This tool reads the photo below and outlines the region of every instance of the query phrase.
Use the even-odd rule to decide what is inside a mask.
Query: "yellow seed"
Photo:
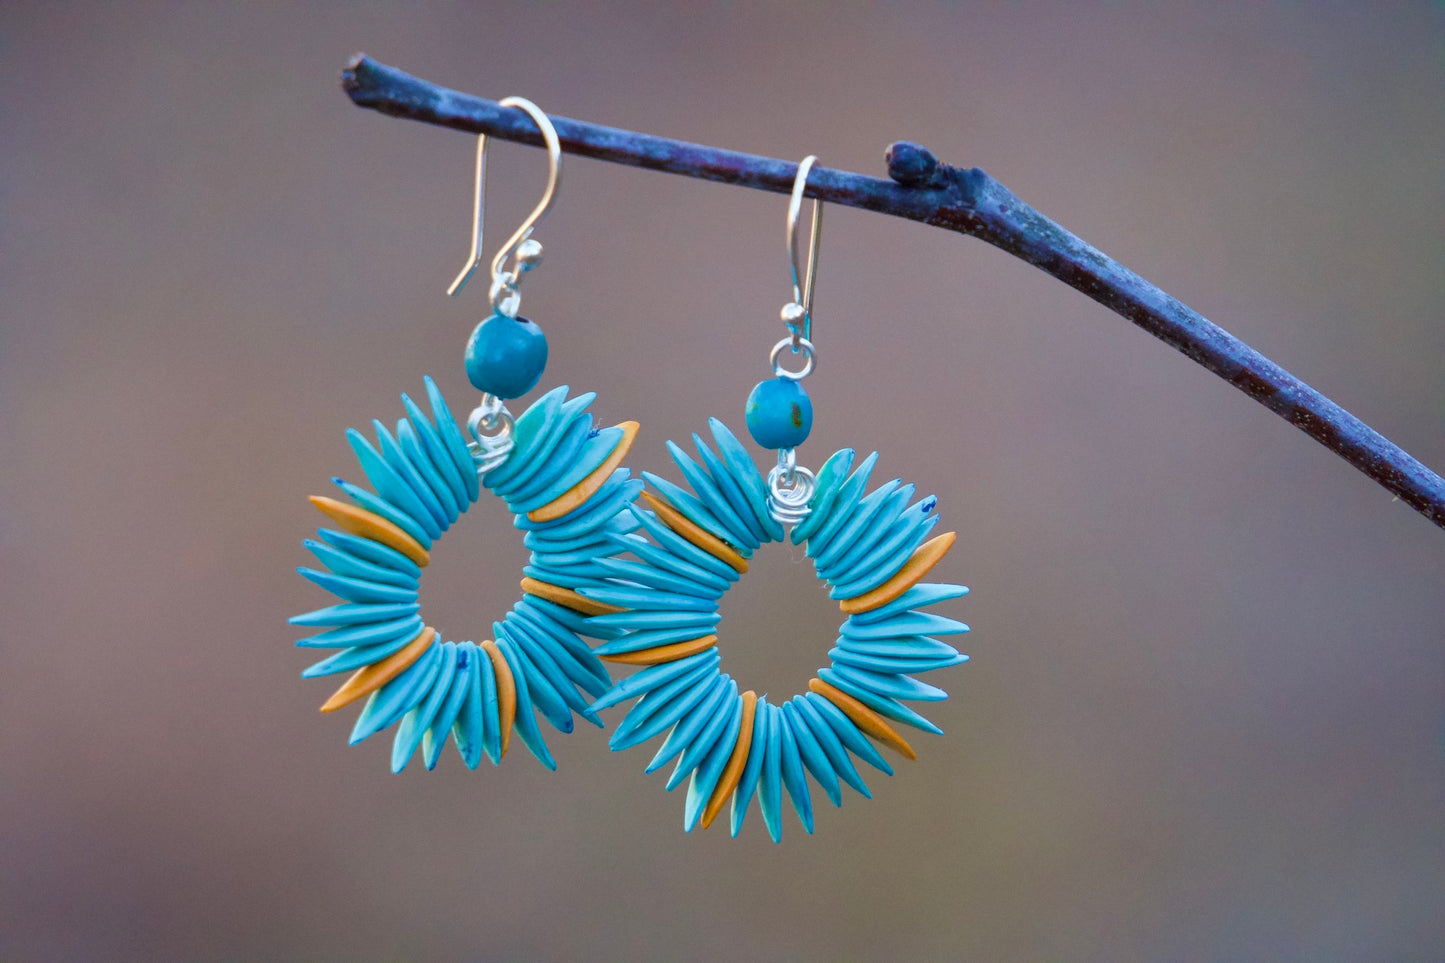
[[[635,439],[639,426],[636,421],[627,421],[618,425],[624,432],[623,436],[605,461],[575,485],[556,499],[528,513],[528,519],[538,522],[550,521],[561,517],[576,509],[599,490],[624,459]]]
[[[599,655],[599,658],[610,662],[635,665],[651,665],[678,660],[705,650],[713,646],[717,640],[717,635],[709,635],[701,638],[639,650],[608,655]]]
[[[689,519],[665,500],[644,491],[640,497],[646,501],[660,520],[670,529],[694,545],[725,562],[740,573],[748,572],[748,563],[738,552],[724,542]]]
[[[372,512],[328,497],[314,495],[309,497],[310,502],[348,531],[352,533],[386,545],[398,551],[420,566],[426,566],[430,560],[428,551],[403,530],[388,520]]]
[[[854,722],[860,730],[889,746],[910,760],[916,760],[916,753],[908,743],[880,714],[853,697],[818,678],[812,678],[809,683],[809,689],[830,701]]]
[[[415,662],[431,645],[437,632],[430,627],[424,627],[420,634],[402,649],[379,661],[358,669],[321,707],[320,712],[328,713],[341,708],[371,693],[393,679]]]
[[[504,655],[493,640],[484,640],[479,646],[486,651],[494,666],[498,693],[501,756],[505,756],[509,747],[516,711],[516,690],[514,677]]]
[[[524,577],[521,581],[521,588],[524,593],[542,598],[579,613],[590,616],[615,613],[625,611],[623,607],[586,598],[575,591],[537,580],[530,577]]]
[[[937,536],[920,546],[891,579],[876,588],[854,598],[841,600],[839,604],[842,612],[849,615],[864,612],[881,606],[896,599],[924,577],[951,548],[956,539],[956,533],[950,532]]]
[[[736,789],[748,758],[752,739],[756,709],[757,697],[755,691],[749,690],[742,694],[742,719],[736,743],[722,774],[702,814],[701,823],[702,828],[708,828],[727,800]]]

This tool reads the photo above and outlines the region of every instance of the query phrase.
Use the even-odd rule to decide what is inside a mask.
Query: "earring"
[[[829,457],[816,476],[796,463],[795,450],[809,435],[813,408],[800,383],[815,367],[811,309],[821,226],[821,203],[815,200],[807,279],[799,286],[797,224],[807,177],[816,157],[798,166],[786,224],[794,297],[781,314],[791,333],[770,352],[775,377],[756,385],[747,402],[746,425],[759,446],[778,450],[778,463],[765,482],[742,445],[719,419],[709,420],[716,453],[694,433],[699,462],[669,440],[669,449],[692,492],[647,471],[642,474],[653,491],[629,509],[641,532],[613,536],[637,561],[608,558],[598,562],[615,576],[609,585],[578,589],[586,598],[627,608],[588,619],[592,631],[622,631],[595,651],[606,660],[643,667],[592,704],[595,711],[637,698],[609,742],[616,752],[669,732],[646,772],[678,759],[665,788],[671,790],[689,778],[683,828],[707,827],[731,798],[731,833],[736,836],[755,792],[769,836],[781,841],[781,793],[785,786],[805,830],[813,832],[813,816],[805,770],[836,806],[841,804],[841,782],[871,796],[849,753],[889,775],[893,770],[868,737],[912,760],[917,755],[892,723],[942,732],[903,702],[944,699],[947,693],[909,675],[967,661],[953,647],[933,637],[968,631],[963,623],[918,610],[966,594],[965,587],[921,581],[955,542],[952,532],[926,540],[937,522],[932,495],[913,502],[914,486],[893,480],[864,495],[877,453],[855,466],[852,448]],[[845,617],[826,666],[809,683],[809,691],[777,704],[744,690],[718,667],[718,599],[748,568],[747,558],[763,543],[783,540],[785,523],[795,544],[803,544]],[[803,357],[798,371],[782,367],[785,349]]]
[[[366,698],[351,735],[352,745],[399,721],[390,762],[398,773],[420,747],[427,769],[434,768],[449,734],[468,768],[475,768],[484,754],[496,765],[508,750],[513,731],[544,766],[556,768],[534,718],[537,713],[563,733],[573,730],[573,712],[601,727],[588,702],[607,691],[611,677],[579,634],[615,638],[617,631],[585,628],[584,618],[618,610],[577,594],[611,574],[599,563],[620,550],[612,537],[636,529],[626,512],[643,485],[620,465],[636,436],[636,421],[594,430],[590,392],[568,399],[566,385],[547,392],[514,421],[504,402],[535,387],[546,365],[547,342],[538,325],[518,315],[520,278],[540,264],[542,248],[531,232],[553,202],[560,173],[561,146],[550,119],[531,102],[514,96],[500,103],[524,109],[542,129],[551,165],[543,199],[492,260],[491,315],[474,329],[466,348],[465,369],[483,399],[467,420],[468,442],[432,379],[425,378],[431,418],[403,393],[406,415],[392,432],[375,420],[376,444],[352,429],[347,437],[374,492],[334,478],[351,502],[313,495],[310,501],[340,527],[304,543],[329,571],[300,568],[300,574],[339,597],[341,603],[294,617],[293,625],[330,627],[296,644],[303,647],[341,650],[301,673],[306,678],[356,670],[321,708],[326,713]],[[478,499],[483,486],[503,499],[532,554],[521,583],[523,595],[481,643],[447,641],[421,618],[417,587],[432,544]],[[485,135],[478,142],[471,256],[447,293],[458,294],[481,259],[486,150]]]

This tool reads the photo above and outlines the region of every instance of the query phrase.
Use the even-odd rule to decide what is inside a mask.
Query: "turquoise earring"
[[[302,647],[340,650],[302,672],[304,678],[354,672],[321,708],[324,713],[366,699],[350,736],[353,744],[396,723],[391,765],[398,772],[420,748],[427,769],[435,767],[449,735],[467,767],[476,768],[484,754],[496,765],[507,752],[513,731],[542,764],[556,767],[535,720],[538,714],[560,731],[571,732],[574,713],[601,726],[589,703],[609,689],[611,677],[582,637],[611,638],[621,633],[585,624],[585,618],[617,611],[578,593],[611,574],[601,563],[621,550],[614,538],[637,527],[627,511],[643,485],[621,465],[637,433],[636,421],[598,429],[587,410],[596,395],[569,397],[566,385],[551,389],[514,420],[504,404],[536,387],[547,361],[547,342],[538,325],[518,315],[520,278],[540,263],[541,247],[531,232],[553,201],[560,173],[560,143],[548,116],[523,98],[507,98],[501,105],[520,107],[535,119],[547,144],[551,168],[544,198],[492,260],[491,316],[478,325],[467,344],[464,368],[483,399],[465,423],[469,441],[431,378],[425,379],[430,417],[403,393],[405,413],[393,432],[375,420],[375,443],[353,429],[346,434],[373,491],[335,478],[349,502],[315,495],[310,500],[339,527],[304,543],[326,569],[300,568],[301,575],[337,596],[340,603],[291,618],[292,624],[326,629],[296,643]],[[421,617],[418,588],[433,543],[479,499],[483,487],[503,499],[532,554],[521,583],[523,595],[482,641],[446,641]],[[486,149],[484,136],[478,142],[472,249],[469,262],[448,290],[456,295],[480,261]]]
[[[651,772],[676,759],[667,790],[688,782],[683,828],[706,827],[730,803],[731,832],[736,837],[755,793],[770,838],[781,841],[781,794],[785,787],[805,830],[814,830],[807,772],[836,806],[844,783],[867,797],[870,793],[851,757],[892,774],[875,741],[912,760],[917,755],[894,724],[942,732],[905,702],[943,700],[945,691],[913,678],[914,674],[963,663],[967,658],[937,637],[968,631],[965,624],[920,610],[968,592],[963,586],[922,581],[955,542],[954,532],[928,538],[938,521],[933,496],[914,500],[915,487],[895,479],[866,492],[876,452],[855,465],[853,449],[838,450],[815,475],[796,463],[795,449],[809,436],[813,408],[800,383],[815,367],[811,309],[822,208],[815,202],[807,278],[799,285],[797,223],[812,158],[799,166],[789,209],[788,232],[794,299],[782,311],[790,334],[773,348],[770,359],[775,377],[754,387],[745,409],[749,432],[761,447],[778,450],[778,463],[764,479],[738,439],[719,419],[709,421],[715,451],[695,433],[696,460],[671,441],[668,447],[691,492],[647,471],[642,475],[652,489],[628,509],[639,530],[612,536],[635,560],[606,557],[597,563],[613,576],[606,585],[579,587],[582,597],[624,609],[588,619],[589,631],[621,633],[595,650],[606,661],[642,667],[592,704],[594,712],[636,699],[609,742],[618,751],[668,733],[646,770]],[[808,691],[777,703],[745,690],[719,667],[717,601],[748,569],[748,557],[764,543],[785,540],[784,524],[806,551],[845,616],[825,667],[809,682]],[[782,366],[785,351],[802,357],[802,368],[791,372]]]

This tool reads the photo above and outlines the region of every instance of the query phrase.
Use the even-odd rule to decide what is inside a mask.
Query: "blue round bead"
[[[540,327],[525,317],[510,318],[500,314],[494,314],[475,327],[469,339],[465,354],[465,366],[470,381],[478,390],[506,399],[517,398],[531,390],[539,380],[547,362],[548,348],[545,336]]]
[[[812,421],[812,406],[809,397],[797,381],[779,378],[762,381],[751,392],[746,404],[746,423],[752,437],[762,447],[772,449],[796,447],[806,440],[810,432]]]

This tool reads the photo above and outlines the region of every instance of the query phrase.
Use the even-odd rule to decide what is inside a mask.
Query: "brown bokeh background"
[[[841,445],[882,451],[881,470],[933,490],[960,539],[943,572],[974,591],[944,610],[973,624],[970,665],[936,674],[953,696],[931,713],[948,735],[916,739],[921,759],[820,815],[812,838],[788,814],[782,846],[767,842],[754,811],[741,838],[681,832],[681,799],[641,772],[650,752],[608,753],[602,731],[551,736],[557,774],[518,754],[473,774],[450,751],[437,771],[389,775],[384,737],[348,749],[349,719],[316,715],[328,683],[304,682],[287,617],[330,598],[293,573],[320,518],[303,497],[356,472],[342,429],[396,416],[429,371],[462,408],[461,345],[484,308],[484,288],[450,301],[442,292],[464,257],[472,140],[353,108],[335,82],[353,50],[483,96],[520,93],[565,116],[877,174],[889,141],[914,138],[954,164],[983,166],[1027,200],[1311,382],[1437,469],[1445,467],[1445,13],[1439,5],[1206,5],[730,4],[244,5],[15,4],[0,9],[0,486],[0,957],[7,960],[414,959],[1110,959],[1439,959],[1445,943],[1445,534],[1314,442],[1162,344],[1040,272],[973,240],[863,212],[830,209],[822,244],[811,465]],[[551,336],[550,382],[597,390],[599,417],[644,423],[631,465],[668,471],[664,442],[740,412],[780,329],[785,198],[572,158],[541,237],[549,259],[527,282],[524,308]],[[798,551],[774,545],[724,603],[725,667],[759,691],[795,692],[824,657],[837,617]],[[441,544],[423,589],[428,615],[452,637],[482,636],[513,599],[523,551],[500,505],[486,503]],[[493,152],[490,220],[508,230],[533,202],[544,168],[538,151],[502,144]]]

